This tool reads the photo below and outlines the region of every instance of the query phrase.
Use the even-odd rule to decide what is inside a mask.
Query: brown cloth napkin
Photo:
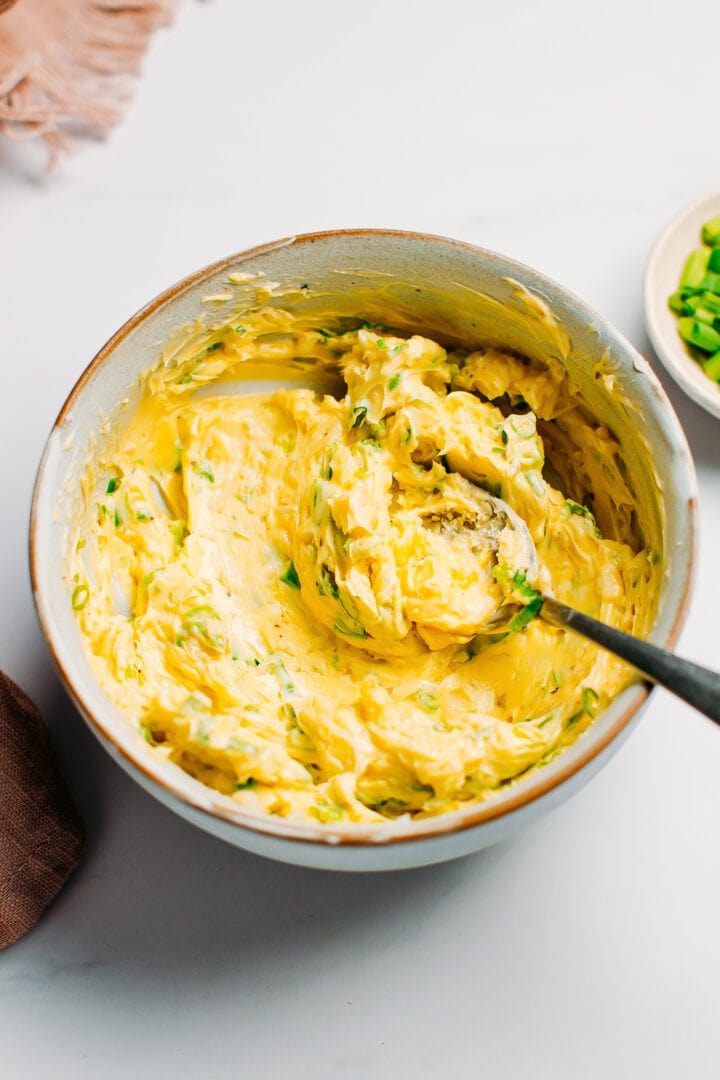
[[[179,0],[0,0],[0,133],[15,138],[43,137],[49,149],[51,163],[72,145],[68,132],[104,136],[123,114],[130,92],[130,76],[137,73],[151,33],[158,27],[169,23]]]
[[[83,849],[84,837],[81,821],[57,768],[49,738],[36,707],[10,679],[0,672],[0,948],[10,945],[33,926],[43,911],[54,898],[78,863]]]

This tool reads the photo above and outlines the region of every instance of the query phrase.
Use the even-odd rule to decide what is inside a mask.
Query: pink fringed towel
[[[0,133],[18,138],[44,137],[53,159],[69,146],[68,132],[85,129],[89,133],[103,137],[121,117],[130,94],[131,75],[137,74],[150,36],[157,27],[170,23],[178,0],[0,0]]]

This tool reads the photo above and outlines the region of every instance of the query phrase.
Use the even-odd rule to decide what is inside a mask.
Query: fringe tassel
[[[131,93],[131,76],[138,74],[149,38],[157,27],[170,24],[179,0],[20,0],[0,17],[0,133],[15,138],[43,137],[48,148],[51,166],[73,146],[69,131],[82,130],[99,137],[106,135],[123,114]]]

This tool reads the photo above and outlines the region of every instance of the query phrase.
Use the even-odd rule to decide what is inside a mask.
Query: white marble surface
[[[549,0],[333,3],[256,5],[219,0],[211,4],[185,3],[175,29],[156,38],[130,115],[108,144],[87,148],[47,179],[33,154],[0,147],[2,530],[0,534],[0,662],[41,705],[89,830],[88,854],[72,881],[31,934],[0,956],[0,1073],[5,1079],[227,1076],[433,1078],[456,1073],[502,1080],[718,1077],[717,1028],[720,1000],[720,731],[660,691],[628,746],[582,794],[518,840],[453,864],[401,874],[357,877],[302,871],[243,855],[183,823],[142,792],[108,760],[64,698],[33,616],[26,561],[26,525],[34,474],[46,434],[68,390],[102,342],[142,303],[185,273],[228,252],[294,232],[351,225],[417,228],[480,243],[534,265],[593,303],[645,352],[640,280],[648,250],[666,220],[695,196],[719,185],[717,64],[703,48],[720,30],[716,0],[699,0],[683,13],[671,2]],[[696,454],[701,490],[700,580],[680,651],[719,668],[720,424],[668,386]]]

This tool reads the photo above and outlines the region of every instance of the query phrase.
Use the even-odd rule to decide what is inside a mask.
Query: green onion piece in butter
[[[279,580],[291,587],[297,590],[300,590],[301,586],[300,580],[293,562],[290,561],[283,572],[280,576]]]

